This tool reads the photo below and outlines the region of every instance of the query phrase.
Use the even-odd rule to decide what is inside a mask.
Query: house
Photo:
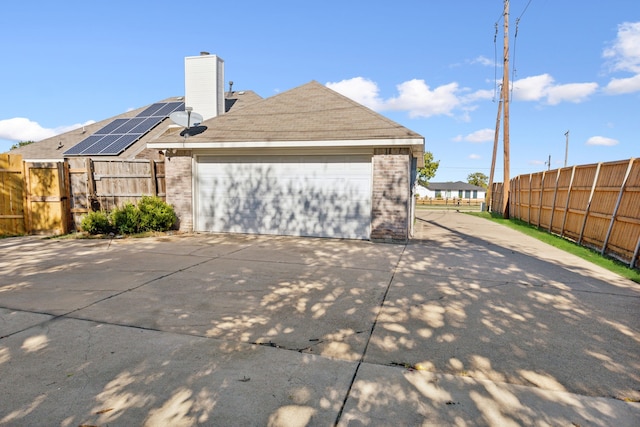
[[[456,182],[437,182],[429,183],[427,187],[418,186],[416,193],[420,198],[453,199],[485,200],[486,190],[485,188],[460,181]]]
[[[224,91],[224,63],[219,57],[205,53],[185,58],[185,96],[168,99],[77,130],[23,147],[17,153],[28,159],[67,159],[87,157],[125,159],[161,157],[165,159],[166,201],[173,205],[179,219],[179,229],[185,231],[288,235],[364,239],[384,241],[406,241],[412,234],[414,206],[412,190],[417,168],[422,166],[424,137],[314,81],[264,99],[248,91]],[[176,125],[166,118],[170,112],[186,111],[203,120],[187,128]],[[126,137],[111,128],[138,131],[147,118],[153,126],[145,133]]]

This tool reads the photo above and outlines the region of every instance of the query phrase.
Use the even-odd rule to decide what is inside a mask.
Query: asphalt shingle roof
[[[202,125],[208,127],[205,131],[188,139],[190,143],[199,142],[303,141],[423,138],[422,136],[315,81],[306,84],[205,121]],[[175,133],[160,136],[155,142],[180,142],[184,139]]]
[[[455,182],[430,182],[427,186],[428,189],[432,191],[450,191],[467,190],[471,190],[486,191],[486,189],[482,187],[477,186],[467,183],[460,181]]]
[[[134,117],[147,108],[150,104],[139,108],[74,130],[32,143],[10,151],[11,154],[20,154],[25,159],[63,160],[63,153],[100,129],[116,119]],[[127,158],[148,157],[145,153],[147,143],[165,133],[172,123],[170,119],[165,119],[148,133],[118,156],[99,156],[103,158]],[[263,99],[253,91],[235,91],[225,93],[226,111],[233,111],[238,110]],[[183,97],[172,97],[157,102],[163,103],[172,102],[183,99]]]

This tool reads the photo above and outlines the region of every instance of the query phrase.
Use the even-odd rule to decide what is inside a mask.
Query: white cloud
[[[485,66],[494,66],[495,62],[492,60],[481,55],[471,61],[472,64],[477,64],[475,63]]]
[[[474,160],[481,159],[481,156],[477,154],[471,154],[467,157],[470,159]]]
[[[452,115],[452,111],[461,105],[461,101],[457,94],[460,92],[458,84],[454,82],[432,89],[422,79],[415,79],[402,83],[397,86],[399,96],[385,101],[384,110],[409,110],[409,117],[428,117],[438,115]]]
[[[626,71],[636,73],[640,73],[640,22],[626,22],[618,25],[618,30],[617,37],[612,46],[603,52],[603,56],[611,60],[613,65],[613,69],[617,71]]]
[[[556,105],[564,101],[579,103],[584,101],[599,88],[597,83],[573,83],[571,84],[558,85],[547,88],[547,102],[551,105]]]
[[[478,130],[469,134],[465,136],[459,135],[452,140],[457,141],[464,141],[474,143],[480,143],[492,141],[494,140],[495,130],[493,129],[486,128],[484,129]]]
[[[586,141],[586,145],[599,146],[613,146],[618,144],[618,141],[614,139],[601,136],[594,136],[590,138]]]
[[[635,92],[640,91],[640,74],[635,75],[635,76],[627,78],[613,78],[608,84],[605,88],[605,92],[613,95],[631,93]]]
[[[513,84],[513,96],[514,100],[523,101],[543,101],[551,105],[555,105],[565,101],[577,103],[581,102],[585,100],[598,89],[597,83],[574,83],[561,85],[555,84],[553,77],[548,74],[537,75],[517,80]]]
[[[463,107],[473,109],[469,104],[477,100],[489,97],[490,91],[480,91],[464,96],[460,94],[465,91],[459,88],[458,84],[454,82],[431,89],[424,80],[416,79],[410,80],[397,85],[398,96],[385,99],[380,98],[377,83],[362,77],[356,77],[351,79],[343,80],[339,82],[327,82],[326,86],[374,110],[379,111],[391,110],[396,111],[407,111],[410,117],[429,117],[439,115],[453,115],[454,110]]]
[[[376,83],[368,79],[361,77],[356,77],[351,79],[345,80],[338,82],[330,82],[326,83],[326,86],[335,91],[342,94],[367,107],[377,111],[381,109],[383,102],[379,95],[379,89]]]
[[[81,124],[75,124],[67,126],[62,126],[54,128],[44,128],[38,123],[27,118],[15,118],[0,120],[0,139],[5,139],[15,141],[37,141],[76,129],[80,127],[94,123],[96,122],[91,120]]]
[[[609,60],[613,71],[631,72],[635,74],[634,76],[625,78],[613,78],[605,88],[605,92],[613,95],[631,93],[640,91],[640,22],[626,22],[619,25],[617,36],[611,47],[604,50],[603,57]]]
[[[554,81],[552,77],[548,74],[543,74],[541,75],[529,77],[517,80],[513,82],[513,96],[514,100],[523,101],[538,101],[545,97],[546,92],[553,83]]]

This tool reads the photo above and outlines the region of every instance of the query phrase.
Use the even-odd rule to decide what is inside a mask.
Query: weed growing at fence
[[[505,219],[499,214],[484,212],[467,212],[467,214],[481,217],[501,224],[521,232],[560,249],[584,259],[608,270],[618,274],[635,282],[640,283],[640,271],[630,268],[626,265],[614,259],[600,255],[599,253],[591,249],[579,245],[571,241],[538,228],[518,219]]]

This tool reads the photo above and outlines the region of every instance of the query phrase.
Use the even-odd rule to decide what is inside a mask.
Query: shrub
[[[123,207],[114,209],[111,213],[111,220],[114,228],[121,234],[131,234],[139,231],[140,215],[139,209],[131,203],[126,203]]]
[[[110,214],[103,211],[92,212],[83,218],[82,223],[82,229],[92,234],[108,233],[114,231],[120,234],[131,234],[146,231],[166,231],[172,228],[177,220],[173,207],[157,197],[147,196],[143,196],[136,206],[131,203],[127,203],[123,206],[112,210]]]
[[[91,234],[104,234],[108,233],[112,231],[112,227],[109,219],[109,215],[104,211],[95,211],[90,213],[83,217],[81,224],[82,229],[87,232]]]
[[[138,207],[140,213],[139,220],[139,231],[165,231],[170,229],[176,223],[176,216],[173,208],[158,197],[148,196],[144,196],[139,202],[137,207]]]

